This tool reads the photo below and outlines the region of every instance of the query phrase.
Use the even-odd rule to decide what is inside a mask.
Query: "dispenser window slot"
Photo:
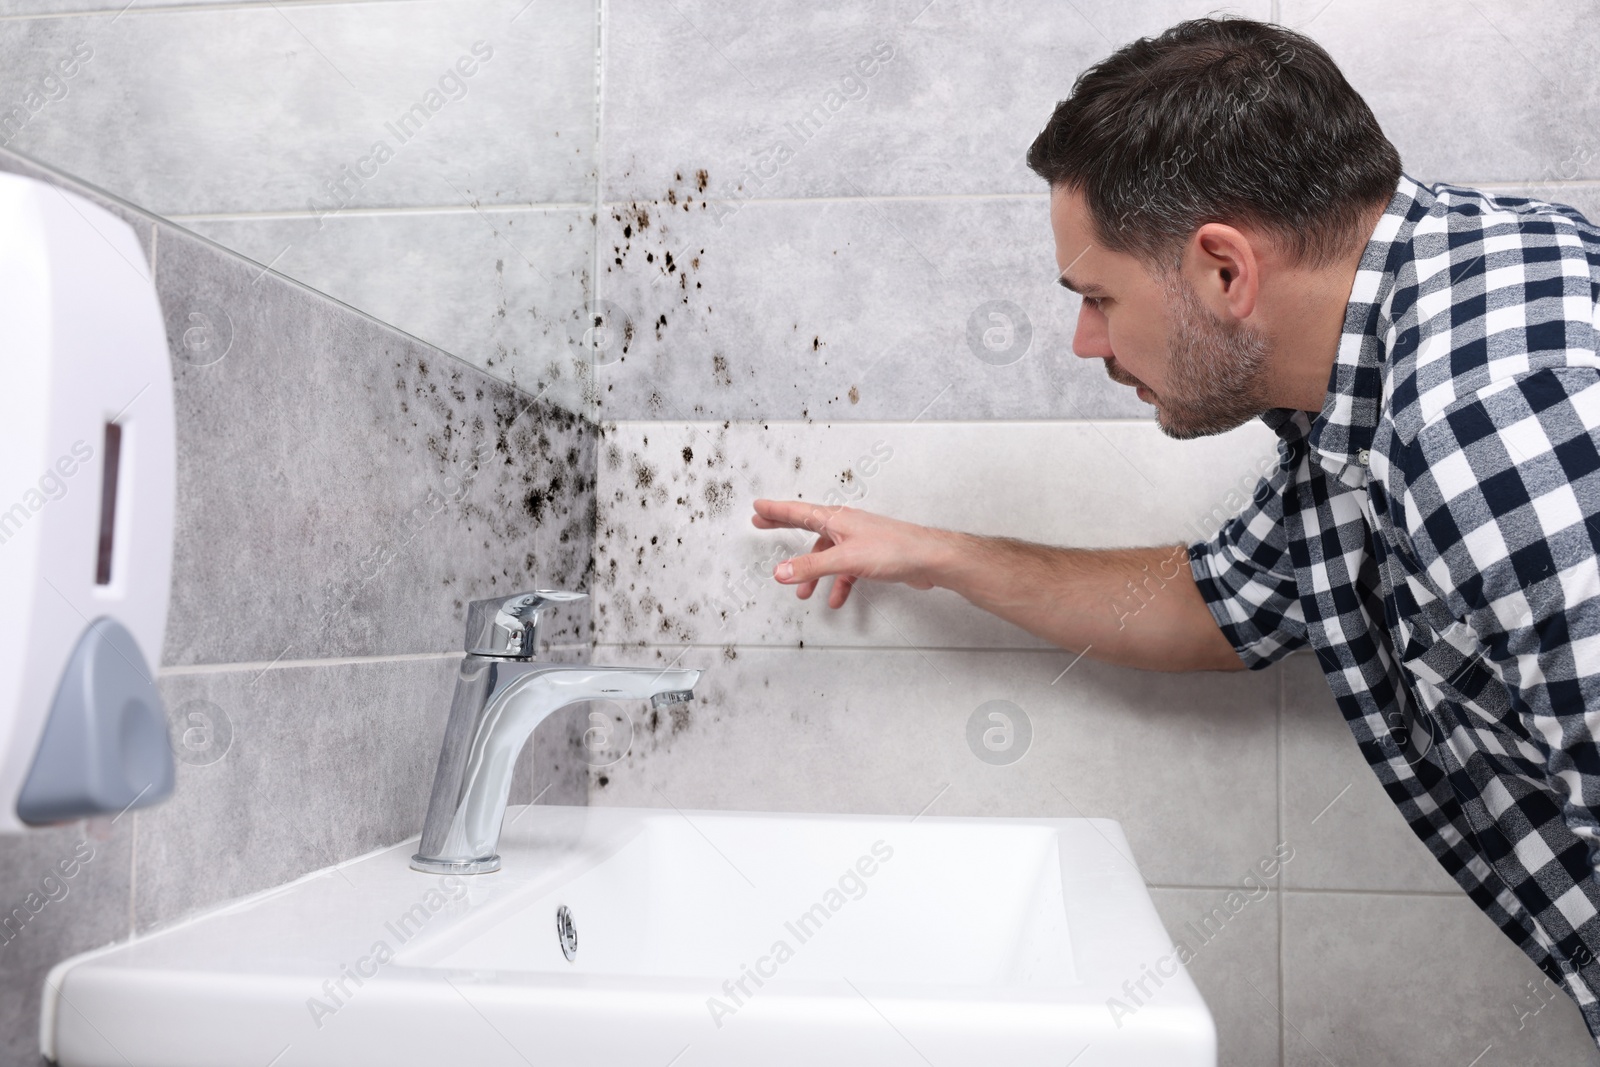
[[[96,575],[96,585],[109,585],[112,577],[112,565],[115,536],[116,509],[122,435],[122,428],[117,422],[106,422],[104,434],[103,469]]]

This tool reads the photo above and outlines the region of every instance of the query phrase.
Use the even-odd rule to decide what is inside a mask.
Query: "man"
[[[1591,1034],[1600,1034],[1599,756],[1589,716],[1600,716],[1600,231],[1571,208],[1411,180],[1368,107],[1316,43],[1280,27],[1239,19],[1200,19],[1127,46],[1083,74],[1029,150],[1028,165],[1048,181],[1060,283],[1083,296],[1073,348],[1155,407],[1160,428],[1177,439],[1219,433],[1258,416],[1280,436],[1278,469],[1261,480],[1251,503],[1209,541],[1174,549],[1072,550],[930,529],[847,508],[757,500],[755,526],[816,531],[813,551],[777,565],[775,578],[806,598],[831,575],[830,607],[841,607],[860,578],[945,588],[1065,649],[1148,670],[1262,668],[1301,646],[1314,650],[1358,745],[1410,826],[1481,909],[1578,1003]],[[1166,587],[1131,619],[1105,608],[1156,570]]]

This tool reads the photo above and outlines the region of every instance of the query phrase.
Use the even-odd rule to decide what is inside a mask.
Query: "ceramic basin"
[[[415,838],[120,945],[67,959],[48,978],[42,1022],[43,1047],[65,1067],[303,1067],[358,1064],[594,1065],[843,1064],[1213,1067],[1215,1030],[1200,995],[1176,961],[1117,823],[1100,819],[903,818],[539,806],[510,809],[501,845],[503,870],[483,876],[436,876],[409,869]],[[1123,983],[1147,976],[1159,960],[1171,973],[1134,1002]],[[556,913],[563,907],[573,936],[564,943]]]

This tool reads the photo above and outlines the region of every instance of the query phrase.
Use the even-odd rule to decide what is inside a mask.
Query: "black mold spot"
[[[713,516],[720,515],[728,511],[733,502],[733,488],[731,480],[725,480],[721,482],[708,482],[703,491],[703,495],[707,503],[708,513]]]
[[[545,507],[551,502],[551,496],[548,489],[535,489],[528,491],[523,500],[523,506],[525,511],[536,523],[540,521]]]
[[[693,452],[691,446],[685,446],[682,450],[682,458],[686,464],[691,463],[693,459]]]

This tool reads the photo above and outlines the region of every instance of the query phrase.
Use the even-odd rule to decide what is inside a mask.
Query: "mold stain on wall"
[[[708,249],[725,236],[724,224],[737,227],[741,222],[718,216],[726,205],[705,199],[711,176],[705,168],[677,170],[660,197],[611,204],[601,240],[602,297],[625,318],[623,340],[613,365],[597,368],[588,398],[603,409],[609,398],[626,407],[641,403],[651,419],[716,419],[730,403],[761,410],[760,369],[763,358],[790,361],[780,377],[797,379],[792,387],[797,398],[807,386],[806,374],[794,375],[792,364],[809,358],[818,367],[828,367],[827,342],[818,332],[803,333],[795,321],[790,335],[776,332],[756,350],[737,349],[716,338],[711,319],[716,313],[713,276],[705,271]],[[708,365],[710,392],[684,379],[684,368]],[[811,410],[797,399],[801,419],[811,419]],[[822,400],[823,406],[844,402],[844,394]],[[848,402],[859,403],[859,390]]]
[[[398,501],[383,534],[371,543],[356,541],[332,547],[349,561],[338,576],[326,582],[318,595],[318,639],[360,628],[391,566],[413,553],[423,553],[444,542],[446,530],[464,531],[481,543],[489,562],[480,557],[459,570],[454,560],[445,560],[441,582],[452,590],[454,610],[463,614],[468,600],[534,587],[584,588],[592,572],[596,433],[591,423],[439,354],[385,350],[393,408],[374,417],[373,433],[387,436],[385,447],[396,463],[424,463],[427,489],[416,501]],[[564,612],[546,632],[553,643],[586,642],[593,627],[581,613]]]

